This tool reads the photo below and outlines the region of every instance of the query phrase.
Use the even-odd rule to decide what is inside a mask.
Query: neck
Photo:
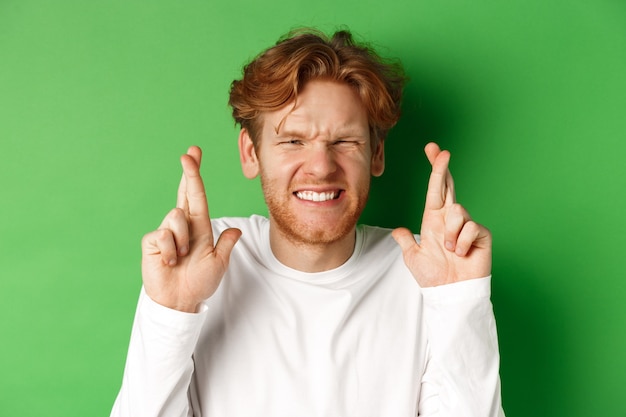
[[[353,254],[356,238],[356,227],[353,228],[351,232],[336,241],[320,243],[312,243],[296,240],[284,234],[274,223],[270,221],[270,247],[275,257],[285,266],[304,272],[312,273],[330,270],[338,267],[345,263]]]

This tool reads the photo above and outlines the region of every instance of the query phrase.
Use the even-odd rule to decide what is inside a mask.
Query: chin
[[[314,221],[306,222],[299,222],[292,218],[286,219],[280,216],[272,216],[276,225],[285,237],[293,242],[308,245],[327,245],[341,241],[352,233],[353,233],[358,217],[351,216],[342,218],[340,222],[334,222],[324,225]]]

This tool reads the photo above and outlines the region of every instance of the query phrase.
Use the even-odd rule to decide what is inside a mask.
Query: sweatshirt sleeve
[[[111,417],[160,416],[190,416],[188,390],[194,366],[192,356],[204,321],[207,313],[204,304],[200,313],[192,314],[172,310],[155,303],[142,288],[133,325],[121,389],[111,412]]]
[[[423,288],[424,314],[428,334],[429,354],[428,363],[423,377],[420,397],[419,416],[458,417],[466,416],[479,417],[504,417],[501,401],[499,370],[499,354],[495,319],[490,299],[491,287],[491,276],[432,288]]]

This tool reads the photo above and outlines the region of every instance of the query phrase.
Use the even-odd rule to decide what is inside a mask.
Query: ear
[[[371,172],[372,176],[378,177],[382,175],[384,171],[385,166],[384,147],[384,140],[380,140],[374,151],[372,155],[371,166]]]
[[[243,173],[246,178],[251,179],[256,178],[259,173],[259,164],[254,144],[247,129],[241,129],[238,142],[239,144],[240,160]]]

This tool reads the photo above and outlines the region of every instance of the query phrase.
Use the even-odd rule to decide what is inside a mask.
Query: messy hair
[[[264,51],[243,68],[243,76],[241,80],[234,80],[231,85],[229,101],[235,122],[248,131],[256,146],[262,122],[261,117],[262,113],[277,110],[290,103],[294,103],[308,81],[320,79],[344,83],[354,88],[365,107],[369,123],[372,147],[385,139],[389,130],[396,124],[400,116],[400,105],[405,78],[403,70],[398,62],[383,59],[368,45],[356,43],[348,30],[339,30],[329,37],[314,29],[299,29],[284,36],[272,47]]]

